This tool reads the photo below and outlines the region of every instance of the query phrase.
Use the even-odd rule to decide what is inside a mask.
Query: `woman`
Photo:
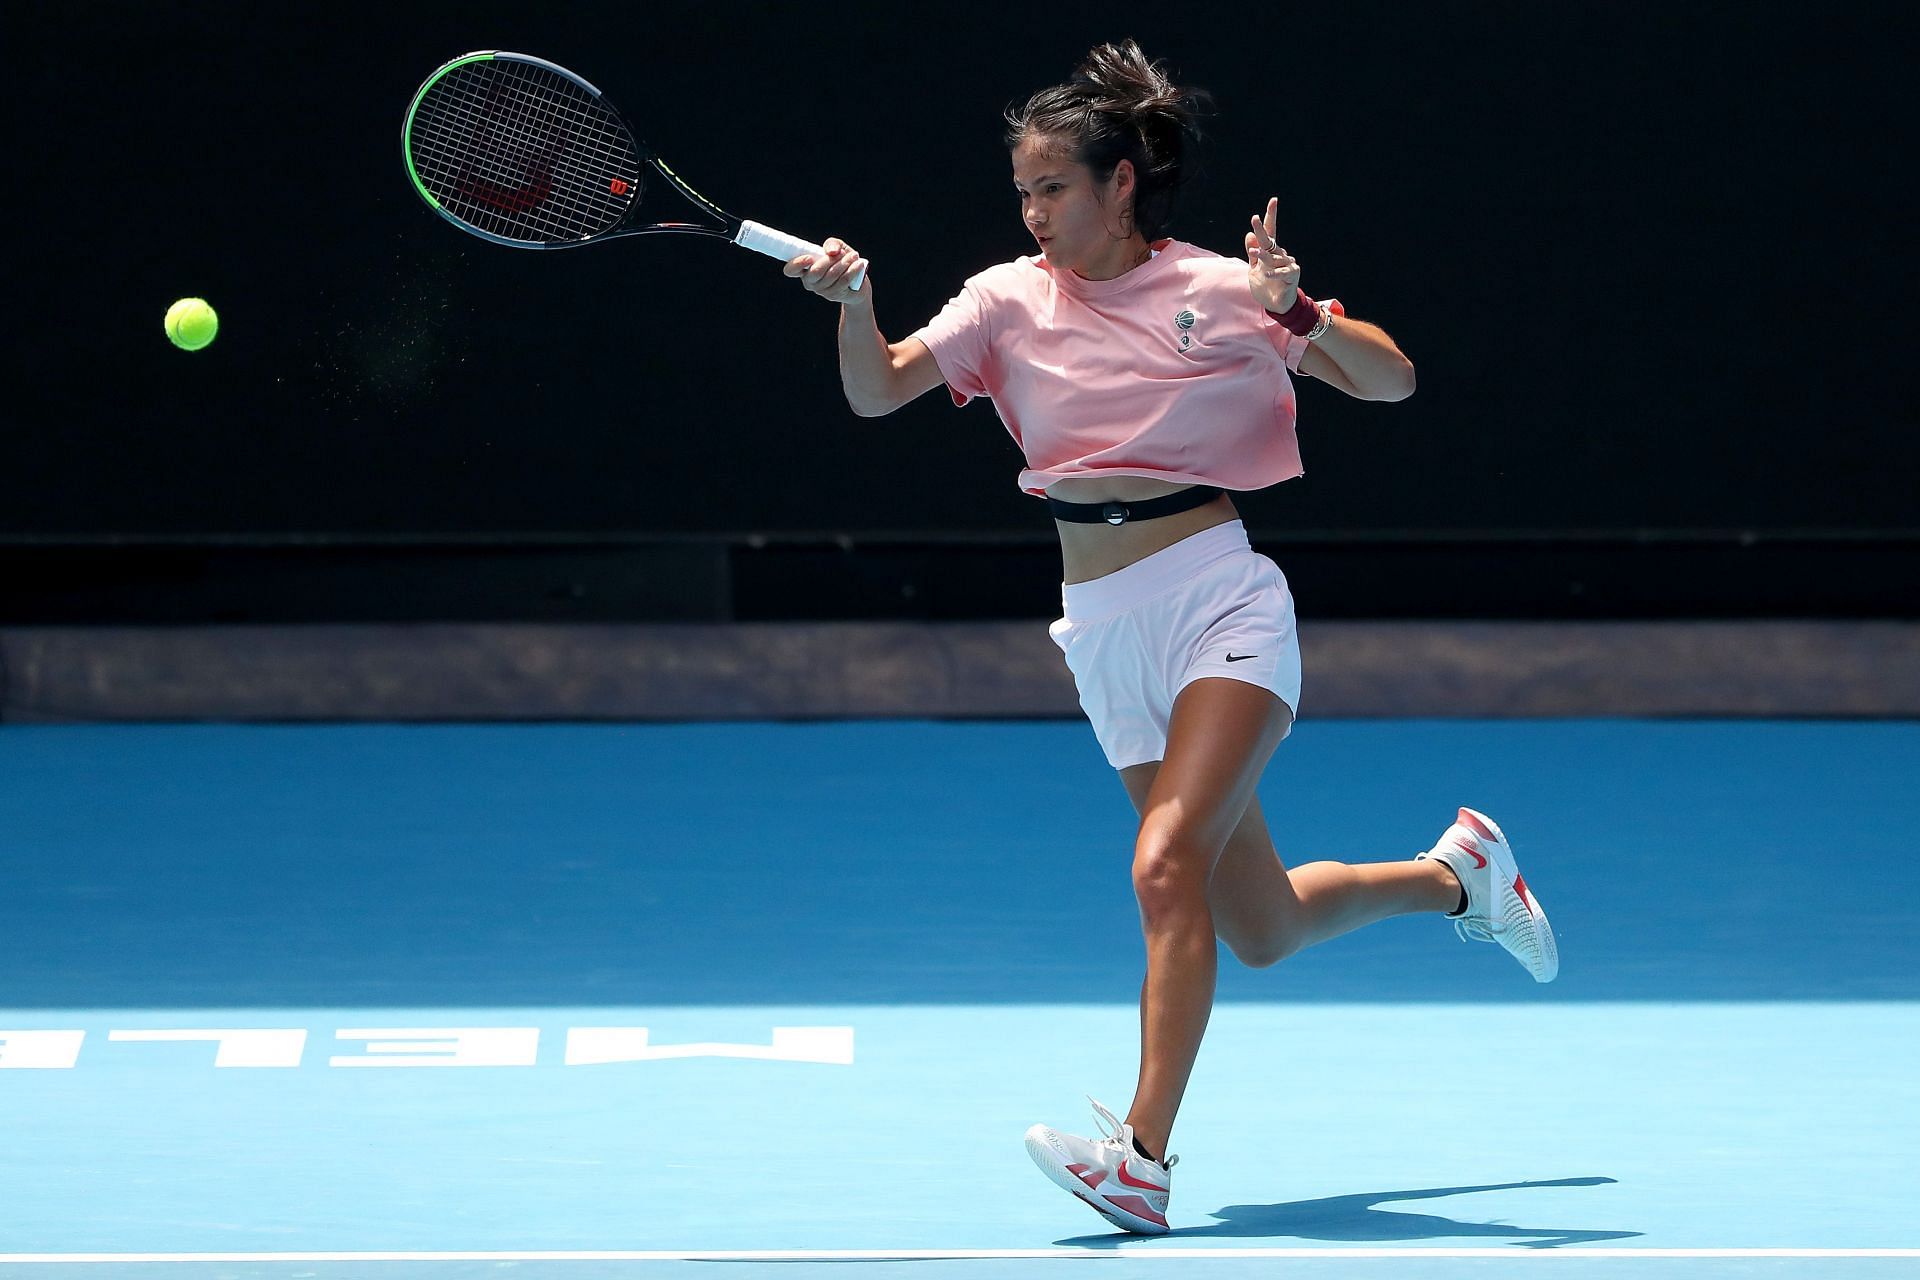
[[[1172,1165],[1166,1145],[1212,1008],[1219,938],[1245,963],[1259,967],[1373,921],[1411,912],[1446,912],[1463,935],[1502,943],[1543,983],[1558,969],[1551,931],[1493,822],[1465,808],[1430,851],[1400,863],[1281,865],[1255,791],[1264,766],[1291,728],[1301,679],[1291,597],[1279,568],[1251,549],[1228,490],[1256,490],[1300,474],[1290,369],[1367,400],[1402,400],[1414,390],[1414,369],[1385,332],[1298,292],[1302,266],[1275,240],[1276,199],[1251,221],[1244,264],[1165,236],[1195,124],[1196,104],[1130,41],[1095,48],[1070,82],[1041,91],[1007,117],[1014,184],[1039,253],[978,273],[933,321],[897,344],[883,338],[874,319],[874,288],[848,288],[859,254],[839,239],[785,267],[811,291],[841,305],[840,362],[848,403],[861,416],[882,416],[944,382],[958,405],[987,394],[1028,459],[1021,487],[1048,500],[1062,544],[1064,616],[1052,626],[1098,738],[1140,816],[1131,870],[1147,949],[1138,1088],[1124,1123],[1095,1103],[1105,1136],[1094,1141],[1034,1125],[1026,1147],[1045,1173],[1126,1231],[1164,1233]]]

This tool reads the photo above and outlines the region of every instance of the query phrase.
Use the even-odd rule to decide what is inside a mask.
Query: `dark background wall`
[[[1300,397],[1307,476],[1243,501],[1257,543],[1285,551],[1331,613],[1913,615],[1920,532],[1920,437],[1912,387],[1911,94],[1915,25],[1909,5],[1405,3],[1261,6],[1109,4],[1093,9],[855,2],[838,5],[30,5],[14,25],[10,407],[0,437],[0,620],[142,617],[1023,615],[1052,607],[1058,572],[1042,507],[1013,486],[1019,455],[985,401],[958,412],[937,392],[884,420],[855,419],[838,392],[832,313],[759,256],[700,240],[642,239],[553,254],[500,249],[459,234],[417,200],[399,163],[400,116],[420,79],[453,54],[495,46],[540,54],[591,78],[698,187],[737,212],[807,235],[843,234],[870,257],[881,327],[896,339],[924,322],[973,270],[1027,252],[998,131],[1004,106],[1065,75],[1092,42],[1128,35],[1217,98],[1218,115],[1176,234],[1227,254],[1270,193],[1307,285],[1390,330],[1419,366],[1420,392],[1402,405],[1360,404],[1307,380]],[[160,335],[165,305],[193,293],[215,302],[223,332],[207,352],[180,353]]]

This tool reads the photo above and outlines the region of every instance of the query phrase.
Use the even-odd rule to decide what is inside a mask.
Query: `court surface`
[[[1497,948],[1461,943],[1438,917],[1389,921],[1259,972],[1222,957],[1219,1004],[1176,1131],[1172,1236],[1125,1238],[1039,1175],[1019,1141],[1033,1121],[1088,1131],[1088,1094],[1123,1112],[1133,1086],[1142,952],[1128,875],[1133,813],[1083,723],[854,723],[640,726],[6,727],[0,736],[0,1276],[528,1277],[735,1276],[1435,1277],[1534,1274],[1609,1278],[1920,1274],[1920,860],[1920,725],[1909,723],[1306,721],[1280,749],[1260,794],[1288,862],[1411,857],[1469,803],[1502,823],[1559,931],[1563,976],[1540,988]]]

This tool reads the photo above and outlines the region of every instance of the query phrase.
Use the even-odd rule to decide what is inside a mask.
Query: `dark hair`
[[[1159,62],[1150,62],[1137,43],[1130,39],[1093,48],[1068,82],[1038,91],[1021,107],[1005,113],[1009,151],[1031,136],[1056,137],[1070,143],[1073,159],[1088,168],[1097,182],[1107,182],[1123,158],[1132,162],[1138,183],[1130,220],[1150,242],[1167,232],[1192,143],[1199,141],[1198,119],[1211,99],[1205,91],[1174,86]]]

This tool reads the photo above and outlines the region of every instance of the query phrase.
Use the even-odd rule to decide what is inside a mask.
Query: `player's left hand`
[[[1256,216],[1251,219],[1252,230],[1245,236],[1249,265],[1249,286],[1255,300],[1266,310],[1282,314],[1295,304],[1301,272],[1300,264],[1274,239],[1278,201],[1276,197],[1269,200],[1264,217]]]

